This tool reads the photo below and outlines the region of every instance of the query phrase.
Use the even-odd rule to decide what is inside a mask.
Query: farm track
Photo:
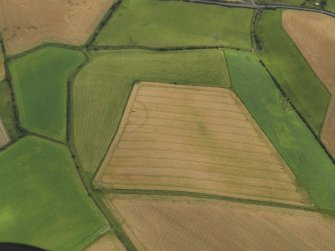
[[[126,189],[170,190],[211,193],[220,195],[235,196],[242,198],[258,199],[303,205],[309,204],[306,199],[297,189],[294,177],[239,102],[237,98],[230,91],[219,88],[202,88],[164,84],[142,83],[135,87],[127,107],[127,111],[108,155],[96,180],[99,187],[108,187]]]

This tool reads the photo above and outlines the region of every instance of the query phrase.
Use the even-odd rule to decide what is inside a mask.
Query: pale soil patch
[[[2,120],[1,122],[1,117],[0,119],[0,147],[2,147],[6,145],[10,142],[10,139],[4,126]]]
[[[335,157],[335,106],[334,98],[335,96],[335,28],[335,19],[326,15],[315,13],[290,10],[283,11],[283,26],[295,43],[321,81],[323,82],[330,92],[332,96],[332,101],[322,128],[321,138],[333,156]]]
[[[88,39],[103,16],[111,6],[114,0],[21,0],[0,0],[0,33],[2,32],[8,54],[14,55],[44,42],[58,42],[76,45],[83,44]]]
[[[315,213],[297,210],[222,201],[177,197],[144,196],[134,195],[131,196],[107,197],[106,201],[112,212],[119,220],[127,234],[139,250],[235,250],[333,250],[335,243],[335,218]]]
[[[114,235],[109,234],[101,238],[95,242],[89,247],[85,250],[88,251],[126,251],[125,247],[123,245],[118,238]]]
[[[236,197],[304,205],[310,204],[306,195],[297,185],[295,178],[234,93],[227,89],[217,88],[148,83],[136,84],[129,100],[126,110],[117,134],[97,176],[96,181],[97,186],[125,189],[169,190],[208,193]]]

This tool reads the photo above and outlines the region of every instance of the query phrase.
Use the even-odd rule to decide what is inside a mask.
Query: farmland
[[[106,227],[106,223],[99,211],[95,208],[93,203],[89,200],[75,171],[74,164],[68,151],[65,146],[53,143],[34,137],[26,137],[15,144],[0,154],[0,177],[7,177],[0,182],[1,207],[0,212],[0,242],[19,242],[38,246],[53,250],[73,250],[85,245],[96,238]]]
[[[230,83],[222,50],[192,50],[165,52],[158,52],[143,50],[130,50],[100,51],[90,53],[91,61],[79,74],[76,79],[73,86],[73,100],[71,116],[72,132],[73,144],[77,152],[79,158],[86,171],[93,174],[100,164],[116,131],[128,98],[134,83],[139,80],[158,82],[192,84],[193,82],[197,84],[202,83],[206,85],[222,87],[229,87]]]
[[[313,72],[308,64],[295,46],[294,43],[286,33],[282,27],[281,11],[264,11],[259,22],[259,35],[262,41],[263,47],[259,55],[283,89],[288,97],[303,116],[315,133],[319,135],[321,131],[323,121],[326,115],[327,109],[330,99],[330,94],[325,87]]]
[[[297,179],[310,195],[316,206],[325,210],[335,210],[335,204],[334,197],[335,195],[335,183],[331,182],[335,179],[335,167],[331,160],[308,128],[282,95],[262,65],[258,62],[258,58],[251,54],[227,50],[226,55],[233,88],[236,93],[260,126],[297,178]]]
[[[10,142],[10,138],[9,138],[6,128],[5,128],[1,119],[0,117],[0,148],[6,145]]]
[[[11,61],[10,66],[10,71],[17,102],[19,113],[19,117],[23,127],[33,132],[59,140],[65,141],[66,131],[66,118],[67,96],[67,80],[69,76],[84,60],[83,54],[77,51],[59,48],[49,47],[34,52],[30,54]]]
[[[106,250],[115,251],[126,251],[125,247],[123,245],[117,237],[113,234],[108,234],[100,238],[96,241],[90,246],[85,250],[88,251],[102,251]]]
[[[20,131],[17,127],[17,125],[15,117],[13,105],[9,83],[5,81],[0,82],[0,117],[10,139],[15,140],[21,136],[21,132]]]
[[[4,53],[2,49],[2,43],[0,40],[0,81],[4,80],[5,78],[5,70],[4,57]]]
[[[124,0],[97,38],[95,44],[100,45],[125,46],[134,46],[138,45],[154,47],[164,47],[216,45],[221,45],[244,48],[251,48],[250,33],[250,23],[252,15],[252,10],[244,9],[236,9],[218,8],[214,6],[186,3],[182,1],[168,1],[146,0],[138,1]],[[233,26],[231,25],[237,22],[239,25]],[[175,23],[171,20],[179,20]]]
[[[153,196],[149,197],[136,195],[137,196],[124,196],[106,197],[106,201],[114,214],[118,216],[128,234],[139,250],[221,250],[223,246],[228,250],[331,250],[335,244],[335,218],[315,213],[289,209],[268,207],[222,201],[193,199],[185,197],[165,197]]]
[[[2,34],[8,54],[12,55],[17,54],[36,46],[46,42],[55,42],[72,44],[77,45],[84,44],[109,8],[115,0],[105,0],[101,1],[89,0],[84,1],[80,0],[61,0],[57,1],[25,0],[12,0],[8,1],[2,0],[0,6],[0,31]]]
[[[135,86],[131,96],[118,132],[102,167],[96,183],[104,187],[135,189],[164,190],[173,190],[208,193],[236,197],[290,203],[300,205],[308,205],[308,200],[298,190],[293,176],[254,122],[238,99],[231,91],[220,88],[177,86],[167,84],[147,83],[142,83]]]
[[[335,49],[334,45],[335,41],[335,19],[328,16],[314,13],[307,13],[296,11],[285,11],[283,14],[283,26],[295,43],[317,75],[325,85],[331,94],[333,100],[335,96],[335,74],[334,70],[335,66]],[[329,110],[323,124],[321,138],[331,153],[335,156],[335,101],[331,101],[329,106]]]

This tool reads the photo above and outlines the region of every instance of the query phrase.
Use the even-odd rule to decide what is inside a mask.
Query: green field
[[[335,166],[320,145],[306,125],[292,109],[285,99],[281,94],[264,68],[258,61],[257,57],[251,54],[227,50],[226,54],[228,66],[234,91],[235,91],[270,140],[284,159],[317,206],[323,209],[335,212]]]
[[[314,73],[291,39],[283,29],[281,25],[281,11],[265,11],[261,17],[259,24],[259,32],[263,45],[263,50],[259,52],[261,58],[283,89],[290,99],[309,124],[315,133],[319,134],[321,129],[322,125],[327,109],[330,98],[330,94]]]
[[[95,45],[141,45],[155,47],[193,46],[210,45],[221,45],[245,48],[251,48],[250,29],[250,24],[253,11],[248,9],[240,9],[226,8],[209,5],[186,3],[181,1],[137,0],[124,0],[97,38]]]
[[[89,198],[80,181],[70,154],[65,146],[53,143],[34,137],[26,137],[15,144],[0,154],[0,177],[4,177],[0,184],[0,196],[1,200],[0,213],[0,242],[16,242],[35,245],[50,250],[75,250],[88,244],[101,234],[107,225],[103,217]]]
[[[67,89],[67,79],[74,69],[84,61],[84,56],[81,52],[60,48],[55,48],[49,47],[34,52],[14,60],[10,64],[10,70],[12,77],[12,81],[16,97],[19,113],[20,121],[23,127],[33,132],[59,140],[65,141],[66,135]]]
[[[142,50],[131,50],[101,51],[90,54],[93,59],[79,74],[74,84],[73,91],[73,99],[72,126],[74,145],[84,168],[91,173],[95,171],[99,165],[116,131],[130,92],[135,81],[144,80],[171,83],[192,83],[215,86],[229,87],[230,85],[223,53],[220,49],[214,50],[206,50],[163,52],[158,52]]]
[[[335,13],[335,0],[327,0],[326,9],[330,11]]]
[[[6,129],[11,140],[14,140],[21,136],[21,132],[20,131],[17,127],[14,112],[13,106],[9,84],[5,81],[0,82],[0,117]]]

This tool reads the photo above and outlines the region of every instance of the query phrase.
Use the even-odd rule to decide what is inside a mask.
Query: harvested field
[[[59,42],[77,45],[85,43],[100,21],[103,16],[111,6],[114,0],[57,0],[0,0],[0,34],[2,31],[5,44],[8,54],[17,54],[30,48],[45,42]]]
[[[117,235],[110,234],[101,238],[95,242],[85,250],[88,251],[126,251],[125,247],[123,245],[120,241],[116,236]]]
[[[181,197],[148,197],[135,195],[137,196],[108,197],[106,201],[123,226],[125,231],[139,250],[255,250],[332,250],[335,244],[335,218],[315,213],[297,210],[244,204],[222,201],[193,199]]]
[[[172,190],[207,193],[252,199],[304,205],[309,204],[307,196],[298,188],[294,177],[238,99],[230,90],[219,88],[182,86],[176,85],[143,82],[135,86],[129,101],[118,132],[97,177],[96,182],[98,186],[127,189]]]
[[[9,143],[10,141],[10,139],[4,126],[1,120],[1,117],[0,120],[0,147],[2,147]]]
[[[335,95],[335,59],[335,19],[329,16],[316,13],[288,10],[283,12],[283,26],[295,43],[314,71],[326,86],[334,99]],[[334,137],[335,133],[335,120],[334,122],[335,113],[334,100],[329,107],[329,110],[323,124],[321,138],[331,153],[335,158],[335,141]]]

